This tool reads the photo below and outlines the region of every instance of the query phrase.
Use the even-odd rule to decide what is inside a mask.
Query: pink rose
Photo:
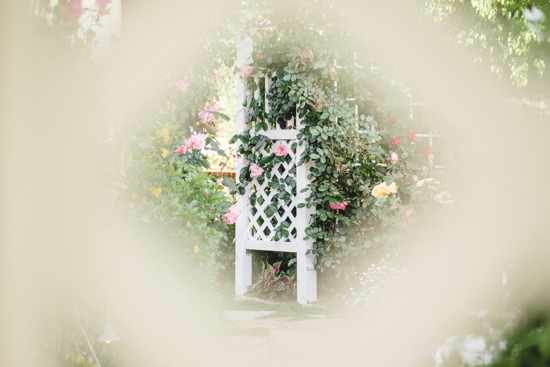
[[[185,91],[186,89],[186,83],[183,81],[179,81],[175,84],[177,84],[177,88],[181,90],[181,91]]]
[[[194,132],[192,136],[186,140],[185,144],[189,147],[195,149],[199,150],[203,148],[205,145],[206,135],[205,135],[201,133],[197,134],[197,132]]]
[[[82,0],[75,0],[64,3],[60,8],[60,12],[64,23],[68,23],[71,27],[78,28],[79,26],[79,19],[83,13],[82,4]]]
[[[244,75],[247,79],[249,77],[251,72],[252,72],[254,68],[253,67],[249,67],[249,69],[248,67],[244,73]]]
[[[392,147],[393,146],[395,146],[399,145],[401,140],[400,137],[394,137],[391,142]]]
[[[192,149],[189,146],[185,145],[181,145],[181,146],[177,148],[176,152],[180,154],[184,154],[190,149]]]
[[[215,73],[214,76],[216,80],[220,80],[222,77],[222,75],[218,73]]]
[[[112,1],[110,0],[96,0],[96,3],[99,7],[99,15],[103,15],[106,13],[106,9],[107,5]]]
[[[265,56],[262,55],[258,53],[256,56],[257,59],[265,59]]]
[[[206,110],[205,110],[198,113],[198,116],[201,122],[208,122],[214,119],[214,115]]]
[[[217,102],[213,102],[215,103],[212,103],[208,109],[209,111],[213,112],[217,112],[219,109],[219,104],[218,106]]]
[[[333,66],[333,69],[330,71],[334,74],[336,74],[336,70]]]
[[[237,220],[239,216],[239,210],[236,205],[232,205],[222,217],[226,222],[228,224],[234,224]]]
[[[416,175],[413,176],[413,181],[417,182],[419,179],[420,178]]]
[[[341,203],[337,202],[334,204],[329,204],[330,207],[334,210],[341,210],[345,209],[345,208],[348,204],[347,202]]]
[[[251,162],[250,167],[251,176],[256,178],[260,176],[264,171],[265,170],[258,165],[254,163],[252,163]]]
[[[273,151],[274,150],[276,156],[286,156],[288,153],[288,146],[286,142],[282,141],[278,141],[273,147]]]
[[[399,158],[396,152],[394,152],[391,154],[391,158],[392,162],[396,163],[397,161],[398,163]]]
[[[428,167],[427,166],[423,166],[422,169],[424,171],[428,171]]]
[[[416,135],[414,131],[412,129],[407,135],[407,140],[412,143],[416,141],[415,140]]]
[[[429,154],[428,157],[429,160],[434,160],[434,158],[435,158],[433,154]]]

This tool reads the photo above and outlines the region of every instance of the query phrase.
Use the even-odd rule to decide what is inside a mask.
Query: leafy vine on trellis
[[[355,260],[363,253],[377,247],[386,246],[399,239],[433,202],[441,196],[433,167],[434,152],[416,133],[427,132],[432,121],[421,119],[413,121],[410,117],[410,97],[406,88],[393,77],[371,67],[372,59],[342,45],[342,37],[353,39],[348,29],[299,23],[291,25],[274,22],[268,31],[257,32],[251,66],[244,75],[248,89],[252,95],[259,89],[261,98],[252,97],[248,105],[248,121],[253,128],[233,137],[233,141],[241,140],[238,154],[242,154],[247,162],[257,164],[269,172],[281,159],[274,154],[258,159],[258,151],[271,148],[271,140],[261,133],[269,124],[282,126],[293,117],[300,117],[303,125],[297,136],[300,145],[306,144],[297,166],[311,161],[309,196],[299,207],[316,208],[306,232],[307,237],[315,240],[313,251],[317,258],[317,267],[322,271],[333,269],[335,277],[347,276],[356,270]],[[265,75],[272,78],[271,87],[266,94],[270,109],[266,113],[263,83],[257,83],[248,75]],[[242,194],[252,178],[248,164],[241,172],[239,187],[235,190]],[[261,180],[270,180],[268,186],[280,190],[278,199],[286,199],[277,178],[267,175]]]

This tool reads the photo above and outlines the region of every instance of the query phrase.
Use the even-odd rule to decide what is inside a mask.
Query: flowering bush
[[[313,252],[317,259],[317,268],[335,278],[348,278],[360,264],[361,255],[383,247],[393,246],[438,200],[439,189],[423,190],[416,184],[422,179],[436,177],[440,174],[433,167],[432,149],[420,134],[436,127],[428,114],[412,121],[410,117],[411,97],[404,86],[390,73],[371,66],[373,62],[369,55],[363,55],[342,45],[345,38],[350,45],[358,41],[335,10],[322,1],[319,12],[335,20],[329,26],[321,15],[318,19],[309,13],[307,22],[301,23],[300,16],[280,22],[276,16],[270,18],[270,31],[256,32],[252,62],[243,75],[251,93],[259,89],[261,96],[265,93],[270,106],[269,113],[265,108],[265,98],[253,98],[248,105],[248,119],[255,122],[253,130],[236,135],[232,141],[241,140],[239,152],[251,163],[240,172],[241,184],[234,190],[243,193],[247,183],[256,177],[251,168],[259,166],[268,173],[275,163],[287,161],[289,151],[296,152],[297,145],[307,144],[298,164],[312,163],[308,200],[298,206],[317,209],[306,232],[308,237],[315,240]],[[304,125],[298,135],[298,143],[290,144],[284,141],[273,142],[261,133],[270,125],[286,126],[286,121],[300,116]],[[249,78],[252,72],[272,77],[273,82],[269,90]],[[264,174],[258,179],[270,181],[268,186],[275,189],[281,187],[278,178]],[[282,188],[274,199],[288,201],[291,195]],[[276,239],[290,236],[282,224],[277,228]],[[273,154],[260,159],[258,152],[262,149]],[[290,177],[288,185],[296,185]],[[264,19],[258,16],[258,25]]]

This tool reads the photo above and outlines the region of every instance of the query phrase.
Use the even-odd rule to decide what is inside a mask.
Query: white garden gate
[[[248,184],[244,195],[237,194],[237,205],[240,215],[236,223],[235,291],[237,296],[244,295],[252,282],[252,250],[296,253],[297,281],[297,301],[302,304],[317,300],[317,275],[313,265],[314,255],[305,253],[313,247],[313,240],[303,240],[314,209],[298,208],[298,203],[304,203],[309,192],[302,193],[309,183],[308,179],[309,169],[307,164],[296,166],[306,145],[297,146],[295,153],[289,148],[290,162],[277,163],[270,173],[283,180],[290,175],[295,175],[296,187],[286,186],[286,190],[291,194],[290,206],[280,203],[274,197],[278,190],[266,189],[267,179],[262,185],[255,179]],[[286,126],[276,125],[274,130],[268,122],[268,130],[260,133],[275,141],[284,141],[290,146],[297,141],[297,135],[301,127],[301,118],[296,113],[296,120],[287,121]],[[250,102],[252,97],[241,77],[237,76],[236,84],[237,90],[237,134],[241,133],[246,129],[250,129],[251,125],[247,123],[247,108],[242,106],[246,98]],[[248,67],[253,48],[252,40],[243,32],[245,19],[244,12],[241,21],[241,32],[237,36],[237,65],[243,74]],[[287,237],[274,242],[275,228],[284,220],[289,224]],[[256,84],[265,83],[265,93],[268,93],[272,79],[257,73],[254,77]],[[247,163],[244,157],[237,157],[237,180],[239,180],[240,171]],[[265,98],[265,108],[269,112],[269,106],[266,96],[260,96],[260,87],[255,90],[255,99]],[[278,210],[271,216],[266,215],[265,209],[274,203]],[[253,193],[257,199],[253,205],[249,199]],[[262,154],[268,155],[272,153],[262,151]]]

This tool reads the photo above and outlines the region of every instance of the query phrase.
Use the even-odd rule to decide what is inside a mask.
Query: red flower
[[[417,127],[421,128],[422,129],[426,127],[426,123],[423,119],[419,119],[417,123]]]
[[[393,116],[390,118],[390,122],[394,124],[398,121],[398,118]]]
[[[412,129],[407,135],[407,140],[412,143],[416,141],[415,140],[416,135],[414,131]]]
[[[427,157],[432,153],[432,150],[431,146],[428,146],[424,145],[422,149],[422,153]]]
[[[395,146],[399,145],[401,140],[400,137],[394,137],[391,142],[392,147],[393,146]]]

